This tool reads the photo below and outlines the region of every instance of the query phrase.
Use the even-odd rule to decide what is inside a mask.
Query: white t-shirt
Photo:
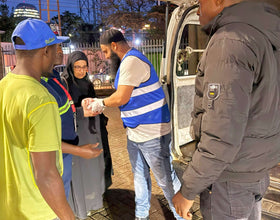
[[[120,66],[120,73],[118,85],[127,85],[137,87],[143,82],[147,81],[150,77],[150,66],[146,63],[140,59],[134,56],[127,56],[122,62]],[[145,142],[164,135],[170,133],[171,129],[170,122],[166,123],[150,124],[141,124],[135,128],[127,128],[127,135],[130,140],[136,142]]]

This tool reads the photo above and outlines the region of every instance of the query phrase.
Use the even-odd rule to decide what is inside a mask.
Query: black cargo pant
[[[263,196],[269,185],[269,174],[259,181],[251,183],[242,183],[230,181],[228,182],[216,182],[200,194],[200,207],[202,215],[204,220],[261,220],[261,200]]]

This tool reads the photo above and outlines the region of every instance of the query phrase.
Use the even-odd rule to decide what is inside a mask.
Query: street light
[[[144,27],[144,29],[150,29],[150,24],[145,24]]]
[[[135,43],[138,47],[141,43],[141,40],[142,39],[138,38],[135,40]]]

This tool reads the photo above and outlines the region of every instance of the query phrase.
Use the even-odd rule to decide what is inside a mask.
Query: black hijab
[[[88,73],[84,78],[80,79],[79,79],[74,76],[74,63],[77,61],[82,60],[86,61],[88,67],[88,60],[86,56],[83,52],[79,51],[75,51],[70,54],[68,58],[66,67],[64,71],[64,75],[69,76],[65,78],[67,78],[67,82],[70,95],[71,95],[75,105],[75,107],[81,107],[81,101],[85,98],[92,97],[90,98],[95,98],[96,96],[92,82],[89,80]],[[88,128],[90,133],[95,134],[96,132],[95,121],[95,117],[89,117],[89,119]]]
[[[88,97],[95,98],[96,96],[93,86],[92,82],[89,80],[88,73],[87,73],[85,77],[81,79],[76,78],[74,74],[74,63],[80,60],[82,60],[86,61],[88,67],[88,61],[87,57],[83,52],[79,51],[75,51],[70,54],[68,58],[66,67],[64,71],[65,72],[66,70],[66,75],[68,75],[67,80],[70,95],[71,95],[76,107],[80,107],[81,106],[81,102],[83,99]]]

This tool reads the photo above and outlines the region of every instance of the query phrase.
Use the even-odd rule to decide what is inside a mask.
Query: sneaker
[[[144,218],[136,217],[135,216],[135,220],[150,220],[149,216],[148,216]]]

